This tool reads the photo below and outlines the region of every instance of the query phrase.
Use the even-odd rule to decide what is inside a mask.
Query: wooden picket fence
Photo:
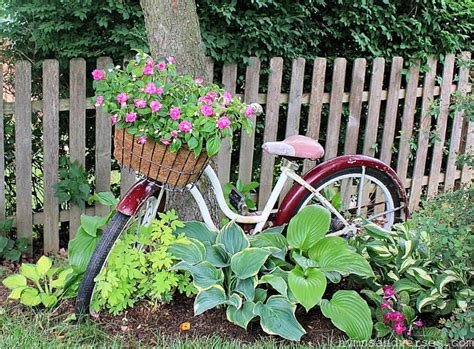
[[[285,137],[298,134],[303,126],[307,136],[318,139],[325,134],[325,160],[341,154],[355,154],[358,148],[366,155],[377,156],[387,164],[393,164],[410,194],[410,208],[417,208],[425,188],[428,195],[436,195],[441,184],[445,191],[453,189],[455,183],[468,184],[472,179],[472,169],[466,165],[460,168],[455,164],[459,153],[473,154],[473,122],[465,122],[464,111],[458,110],[449,118],[453,92],[463,95],[470,94],[469,69],[466,65],[456,65],[456,57],[449,53],[441,64],[431,57],[426,63],[430,69],[423,77],[419,66],[412,64],[407,75],[403,72],[404,58],[394,57],[389,70],[384,58],[373,59],[369,79],[366,59],[358,58],[353,61],[351,79],[347,81],[348,61],[343,58],[334,59],[331,78],[326,58],[318,58],[308,64],[302,57],[292,60],[291,80],[288,93],[282,93],[283,59],[276,56],[270,60],[267,93],[260,93],[261,61],[257,58],[251,57],[245,73],[245,88],[239,96],[247,103],[259,102],[265,107],[263,142],[277,140],[279,118],[286,117]],[[16,213],[13,217],[19,237],[32,237],[32,224],[42,224],[44,228],[44,248],[45,252],[57,250],[59,246],[59,222],[69,222],[72,237],[79,224],[81,209],[73,206],[70,210],[60,212],[58,202],[54,195],[53,185],[58,179],[59,111],[69,111],[69,153],[71,160],[85,165],[86,109],[96,109],[86,94],[86,78],[90,77],[91,66],[87,70],[85,59],[77,58],[70,61],[70,99],[59,99],[59,65],[57,60],[45,60],[43,64],[43,100],[31,100],[31,64],[25,60],[15,64],[15,103],[0,102],[0,212],[0,219],[5,218],[4,146],[3,115],[15,114],[16,168]],[[109,191],[111,183],[111,167],[112,127],[108,116],[98,107],[95,120],[95,191]],[[44,152],[44,211],[32,213],[32,133],[31,112],[42,112]],[[222,183],[228,182],[232,171],[238,166],[238,177],[245,182],[252,180],[254,150],[262,144],[256,144],[255,131],[250,135],[242,134],[237,164],[232,164],[230,147],[227,142],[217,158],[219,177]],[[258,203],[261,208],[266,201],[272,188],[275,159],[264,152],[261,157]],[[234,95],[238,90],[237,82],[238,68],[236,63],[222,66],[222,82],[226,89]],[[134,174],[122,170],[121,189],[122,195],[135,180]],[[413,172],[409,173],[410,138],[418,136]],[[305,69],[312,70],[311,91],[304,91]],[[439,99],[439,115],[433,119],[429,113],[434,99]],[[430,128],[436,128],[440,137],[430,149]],[[87,213],[103,214],[107,208],[97,206],[87,209]],[[208,60],[207,79],[213,80],[214,64]],[[97,67],[103,69],[112,59],[98,58]],[[301,125],[302,108],[307,105],[307,125]],[[392,159],[392,149],[395,144],[398,149],[398,159]],[[350,116],[346,120],[342,116],[347,103]],[[345,128],[344,140],[339,143],[341,127]],[[287,105],[287,115],[280,115],[282,105]],[[471,53],[462,53],[462,60],[470,59]],[[314,163],[305,161],[304,171]],[[331,87],[330,91],[324,90],[329,81]],[[377,152],[373,144],[382,144]],[[417,113],[417,101],[422,111]],[[363,145],[358,144],[358,140],[363,138]],[[0,87],[3,91],[3,82],[0,78]],[[437,74],[442,77],[438,85]],[[419,124],[419,129],[414,129],[414,124]]]

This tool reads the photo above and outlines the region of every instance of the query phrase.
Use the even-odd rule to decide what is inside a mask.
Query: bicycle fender
[[[158,185],[152,181],[145,179],[143,179],[138,181],[131,187],[120,201],[117,206],[117,211],[123,214],[128,216],[132,216],[137,213],[143,203],[151,196],[152,196],[161,189]]]
[[[400,179],[394,170],[383,162],[375,158],[363,155],[345,155],[331,159],[320,164],[308,171],[303,177],[305,181],[312,185],[316,183],[325,177],[336,171],[349,168],[364,166],[368,168],[372,168],[383,171],[393,180],[397,187],[401,202],[404,202],[404,208],[405,218],[409,218],[409,213],[405,190],[403,185]],[[274,225],[279,226],[288,223],[292,216],[294,211],[307,192],[305,188],[296,182],[280,205],[274,221]]]

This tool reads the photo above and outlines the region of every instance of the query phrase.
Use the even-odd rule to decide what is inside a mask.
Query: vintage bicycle
[[[268,225],[280,226],[288,223],[291,218],[305,206],[315,204],[323,206],[331,212],[332,218],[330,235],[345,235],[354,234],[362,222],[372,221],[387,229],[396,223],[406,219],[409,213],[404,187],[394,170],[384,163],[374,158],[362,155],[346,155],[327,160],[312,168],[301,176],[297,172],[299,166],[298,162],[306,159],[317,160],[324,156],[324,148],[315,140],[306,136],[296,135],[279,142],[268,142],[263,145],[263,150],[272,155],[281,157],[280,175],[262,211],[247,214],[241,195],[234,190],[230,196],[231,205],[236,208],[237,213],[232,210],[226,202],[220,182],[211,165],[207,164],[202,174],[208,178],[220,209],[227,218],[251,228],[246,230],[252,234],[260,232]],[[91,258],[79,290],[76,302],[76,311],[80,314],[88,313],[94,295],[95,279],[107,263],[107,259],[116,242],[123,232],[133,228],[139,233],[140,227],[149,225],[163,204],[165,191],[189,190],[197,204],[205,224],[212,229],[217,229],[202,194],[196,181],[183,188],[166,185],[151,179],[143,172],[144,177],[131,187],[118,204],[116,213],[105,230]],[[281,192],[289,181],[295,182],[278,207],[275,207]],[[262,107],[257,104],[252,104],[255,114],[262,113]],[[174,173],[178,180],[180,174]],[[166,170],[173,172],[172,167]]]

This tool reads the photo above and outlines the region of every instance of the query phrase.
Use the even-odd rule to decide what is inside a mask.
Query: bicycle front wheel
[[[159,206],[161,200],[154,196],[150,196],[144,203],[135,215],[130,216],[117,212],[110,221],[103,234],[90,260],[79,289],[76,301],[75,311],[78,316],[82,316],[90,313],[96,284],[95,279],[107,264],[107,260],[114,246],[124,232],[133,230],[139,235],[140,227],[145,227],[151,224],[152,219],[156,216]]]
[[[310,184],[333,206],[348,223],[357,225],[364,218],[377,224],[385,229],[389,229],[394,224],[402,221],[402,217],[403,207],[396,183],[385,173],[377,169],[363,166],[338,170],[314,183]],[[308,191],[297,206],[293,214],[295,214],[308,205],[315,204],[323,205],[314,194]],[[343,222],[333,213],[330,232],[338,231],[344,228]]]

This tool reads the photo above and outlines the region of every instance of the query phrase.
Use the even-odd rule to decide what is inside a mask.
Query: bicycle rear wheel
[[[133,229],[138,235],[141,226],[148,226],[156,215],[162,197],[150,196],[143,204],[134,216],[128,216],[122,213],[117,212],[110,221],[103,234],[90,260],[79,289],[76,300],[75,311],[78,316],[82,316],[90,313],[90,307],[92,303],[96,284],[95,279],[106,265],[110,253],[123,232]]]
[[[362,217],[388,229],[394,224],[402,221],[403,207],[396,183],[385,173],[377,169],[361,166],[352,168],[342,169],[334,172],[315,183],[311,183],[313,187],[321,193],[332,205],[349,223],[362,222]],[[293,214],[295,214],[304,207],[311,204],[322,204],[313,193],[308,192],[300,201]],[[344,228],[344,223],[333,214],[330,232],[334,232]]]

